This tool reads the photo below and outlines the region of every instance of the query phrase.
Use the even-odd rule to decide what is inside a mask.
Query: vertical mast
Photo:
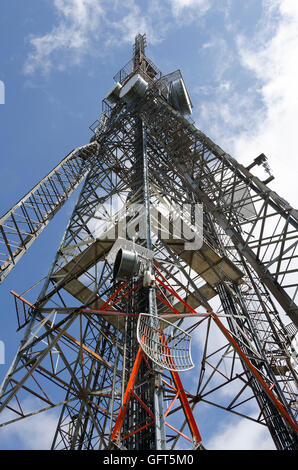
[[[155,426],[155,434],[156,450],[165,450],[166,448],[165,425],[163,409],[163,397],[160,372],[160,367],[153,363],[153,369],[155,374],[154,395]],[[144,192],[145,217],[146,221],[146,241],[147,249],[152,250],[152,248],[150,214],[150,194],[149,181],[148,158],[146,147],[146,131],[144,123],[142,122],[143,159]],[[157,321],[158,312],[157,311],[155,287],[150,285],[149,290],[149,314],[154,317],[152,321]],[[153,276],[154,272],[152,259],[150,262],[149,268],[150,272],[150,275]]]
[[[146,128],[142,119],[136,116],[135,149],[135,183],[132,188],[131,200],[140,203],[143,207],[144,220],[146,239],[145,241],[147,249],[152,250],[153,246],[151,236],[150,207],[150,190],[147,145]],[[151,365],[154,372],[154,378],[152,402],[151,405],[154,410],[155,417],[154,432],[155,448],[158,450],[166,450],[165,425],[163,407],[163,397],[159,367],[152,363]],[[144,71],[148,69],[148,62],[145,55],[146,40],[145,35],[138,35],[135,40],[133,62],[133,72]],[[142,290],[142,297],[140,304],[147,309],[149,314],[155,317],[158,315],[157,311],[155,287],[151,286]],[[135,344],[132,350],[136,350],[137,341],[136,332],[136,322],[134,321],[132,337]],[[148,268],[153,277],[153,263],[151,259]],[[148,443],[143,442],[143,443],[148,449]],[[144,240],[138,240],[141,244]],[[136,427],[140,424],[136,422]],[[148,402],[148,394],[146,397]]]

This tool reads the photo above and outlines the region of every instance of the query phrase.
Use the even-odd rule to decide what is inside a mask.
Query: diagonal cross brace
[[[0,249],[1,253],[0,268],[0,283],[2,282],[55,215],[86,176],[91,167],[92,161],[92,157],[97,154],[99,145],[94,142],[75,149],[71,152],[45,177],[0,219]]]
[[[152,421],[130,433],[121,440],[123,440],[151,425],[156,421],[153,413],[134,391],[133,387],[134,387],[137,375],[142,359],[143,359],[147,362],[141,347],[139,347],[137,354],[125,392],[124,396],[123,405],[120,410],[110,440],[115,441],[119,440],[122,427],[129,402],[132,395],[138,400],[151,417]],[[175,371],[171,371],[171,372],[177,391],[175,399],[179,397],[187,421],[192,434],[194,443],[197,445],[201,443],[201,437],[194,417],[190,406],[182,383],[179,374]],[[165,422],[167,426],[179,433],[179,431],[172,427],[172,426]],[[169,410],[165,410],[164,416],[165,418]],[[186,436],[182,435],[189,440]]]

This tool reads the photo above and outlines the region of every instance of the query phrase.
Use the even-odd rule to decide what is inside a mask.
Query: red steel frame
[[[146,362],[148,369],[152,372],[151,368],[140,346],[130,375],[123,399],[123,404],[119,412],[111,437],[112,442],[119,439],[120,434],[129,401],[132,395],[135,397],[151,417],[152,421],[121,438],[122,441],[155,423],[155,418],[153,413],[141,399],[133,389],[142,359]],[[274,386],[269,387],[230,333],[215,313],[210,311],[207,314],[213,319],[224,335],[259,382],[262,387],[270,398],[289,426],[297,432],[298,428],[287,412],[283,404],[277,399],[272,390]],[[175,390],[176,394],[163,416],[167,416],[175,401],[179,398],[188,424],[194,441],[198,445],[201,441],[201,437],[178,372],[172,370],[171,373],[175,387],[162,380],[166,384]],[[162,295],[156,293],[156,297],[160,300],[178,317],[187,316],[179,312],[171,305],[159,286],[160,285],[173,295],[195,316],[199,315],[191,306],[180,297],[156,266],[155,267],[157,272],[163,280],[155,275],[155,283],[157,287]],[[111,303],[111,302],[121,291],[128,283],[123,282],[97,312],[99,313],[107,311],[107,313],[124,314],[124,312],[114,312],[106,310],[112,307],[129,294],[136,290],[142,284],[140,283],[119,297]],[[169,423],[165,422],[166,425],[185,438],[192,441],[190,438],[175,428]],[[13,292],[12,293],[28,305],[33,306],[20,296]],[[83,308],[80,310],[88,312],[89,310]],[[96,312],[91,310],[90,313]],[[167,343],[164,347],[167,348]]]
[[[122,442],[127,438],[151,425],[155,423],[155,417],[153,413],[134,391],[133,389],[137,376],[137,375],[142,359],[146,361],[147,366],[152,373],[152,370],[143,352],[141,347],[139,347],[137,354],[124,395],[123,404],[119,412],[111,437],[112,442],[119,439],[121,430],[131,395],[135,397],[151,417],[152,421],[128,434],[121,438]],[[166,421],[165,424],[183,437],[192,442],[194,441],[196,444],[200,444],[202,440],[185,392],[184,388],[180,379],[178,372],[172,370],[171,373],[176,387],[170,386],[165,380],[161,380],[173,389],[177,393],[164,414],[165,418],[167,416],[175,401],[179,398],[187,420],[190,429],[193,437],[193,440],[175,428]]]
[[[171,369],[171,374],[172,376],[178,392],[177,391],[179,397],[188,423],[195,443],[200,443],[202,439],[201,438],[198,428],[191,409],[188,400],[183,386],[179,375],[177,371]],[[167,344],[163,331],[161,329],[160,333],[161,339],[166,351],[166,353],[169,357],[169,359],[172,369],[175,369],[175,364],[170,352],[170,349]]]
[[[287,412],[284,406],[276,397],[272,391],[272,387],[268,387],[264,380],[239,346],[238,344],[214,312],[209,312],[210,315],[222,332],[226,338],[237,352],[241,358],[245,363],[257,379],[278,410],[291,428],[298,432],[298,428]],[[155,277],[156,281],[160,284],[179,300],[188,310],[194,314],[198,313],[181,298],[177,292],[173,289],[165,278],[155,265],[156,270],[165,282],[161,281],[158,277]]]
[[[139,347],[137,354],[128,382],[125,392],[122,405],[112,432],[111,440],[114,441],[119,439],[121,430],[131,395],[135,397],[153,419],[150,422],[140,428],[135,430],[122,438],[122,441],[151,425],[155,423],[155,417],[153,413],[135,392],[133,389],[137,376],[142,359],[143,358],[146,362],[148,369],[152,372],[151,368],[141,347]],[[175,390],[176,394],[170,405],[167,409],[164,415],[166,417],[173,405],[175,401],[179,398],[193,438],[192,440],[187,436],[175,428],[170,423],[165,422],[166,425],[179,434],[190,441],[198,445],[202,440],[194,417],[190,406],[182,383],[179,375],[177,371],[172,370],[171,372],[176,388],[172,387]],[[170,352],[163,333],[161,329],[160,333],[163,344],[164,343],[170,357],[171,358]],[[169,303],[167,301],[167,306],[171,307]],[[172,360],[174,368],[175,366],[174,361]],[[108,305],[108,300],[104,305]],[[175,309],[171,309],[175,312]]]

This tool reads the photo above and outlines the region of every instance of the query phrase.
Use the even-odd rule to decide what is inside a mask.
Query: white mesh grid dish
[[[160,317],[156,317],[150,314],[140,313],[138,318],[137,331],[137,338],[140,345],[145,354],[156,364],[162,368],[169,370],[180,372],[188,370],[194,367],[191,355],[191,336],[183,330],[164,319]]]

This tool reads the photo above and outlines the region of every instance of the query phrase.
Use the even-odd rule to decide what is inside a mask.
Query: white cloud
[[[204,444],[208,450],[274,450],[275,446],[267,428],[261,425],[247,419],[241,419],[241,420],[232,424],[220,424],[215,435],[214,435]]]
[[[72,61],[79,62],[82,55],[87,52],[90,45],[90,41],[93,36],[98,34],[100,27],[100,22],[104,15],[104,10],[102,6],[102,2],[96,2],[93,0],[54,0],[54,6],[58,15],[59,21],[50,32],[42,36],[31,36],[29,42],[33,49],[26,59],[24,70],[26,74],[31,74],[39,68],[45,73],[49,71],[53,64],[53,55],[58,52],[67,52]]]
[[[115,20],[108,21],[109,26],[113,28],[114,34],[110,36],[109,45],[121,42],[125,42],[132,44],[137,34],[142,34],[146,33],[147,38],[151,44],[156,44],[162,39],[168,27],[168,22],[163,20],[167,14],[167,10],[164,10],[163,5],[157,0],[150,2],[149,6],[147,11],[133,0],[127,0],[125,3],[125,11],[123,15]]]
[[[154,44],[162,39],[170,24],[169,21],[164,21],[165,16],[169,13],[169,8],[165,8],[163,3],[157,0],[150,2],[147,10],[139,5],[133,0],[128,0],[124,3],[114,0],[54,0],[53,5],[57,14],[58,21],[48,33],[38,36],[31,35],[28,39],[31,49],[26,59],[24,69],[25,74],[31,75],[40,69],[46,75],[54,66],[61,71],[68,66],[79,64],[86,55],[102,54],[110,48],[125,42],[132,43],[136,35],[146,33],[150,43]]]
[[[256,34],[244,35],[237,21],[231,26],[231,16],[224,19],[232,32],[229,43],[225,40],[207,40],[199,50],[204,62],[208,53],[208,61],[213,63],[213,68],[209,70],[214,76],[210,83],[195,89],[195,93],[199,96],[198,105],[194,110],[195,118],[202,129],[225,150],[245,165],[249,164],[261,153],[265,153],[275,179],[269,186],[294,206],[297,204],[296,182],[298,170],[296,143],[298,104],[297,84],[298,80],[298,64],[297,60],[298,40],[298,3],[290,0],[262,0],[262,14],[255,28]],[[265,179],[267,175],[260,169],[254,168],[253,173]],[[218,72],[220,80],[216,79]],[[247,87],[242,86],[247,82]],[[222,85],[228,82],[228,86]]]
[[[93,30],[97,28],[98,22],[98,17],[104,15],[103,1],[96,2],[93,0],[54,0],[54,4],[57,9],[60,16],[65,20],[70,22],[78,27],[85,29]]]
[[[176,16],[180,15],[181,13],[185,14],[187,9],[188,10],[192,10],[201,15],[205,13],[210,9],[212,1],[210,0],[169,0],[170,3],[172,8],[173,14]]]
[[[5,450],[9,450],[16,448],[26,450],[45,450],[50,449],[58,420],[58,410],[49,410],[23,419],[0,428],[0,439],[1,445],[0,449]],[[23,402],[23,409],[26,413],[31,412],[37,408],[38,410],[39,400],[29,398]],[[11,419],[15,419],[16,415],[10,411],[4,410],[1,417],[1,421],[5,422]]]
[[[248,163],[262,151],[266,154],[276,180],[269,186],[278,192],[293,205],[297,204],[296,178],[298,169],[296,143],[298,104],[298,96],[297,92],[298,74],[297,52],[298,46],[298,3],[290,0],[276,0],[272,2],[264,1],[264,7],[266,12],[264,34],[249,42],[243,37],[238,37],[239,52],[243,67],[253,73],[259,86],[259,93],[263,106],[262,112],[255,111],[254,116],[254,122],[247,121],[247,126],[234,140],[232,148],[236,156],[240,156],[243,162]],[[268,39],[268,31],[274,32]]]
[[[224,75],[229,68],[233,65],[234,59],[234,54],[232,54],[229,46],[226,39],[218,32],[212,41],[207,42],[203,44],[202,49],[203,51],[206,50],[210,61],[210,56],[213,51],[215,57],[214,66],[212,72],[212,79],[218,83],[222,83]]]
[[[58,70],[80,63],[86,55],[103,54],[111,48],[123,43],[132,43],[136,35],[146,33],[148,41],[153,45],[163,40],[168,30],[180,24],[193,22],[196,18],[201,17],[209,10],[214,0],[169,0],[165,2],[161,0],[152,0],[147,3],[141,4],[135,0],[127,0],[123,2],[116,0],[53,0],[53,6],[58,19],[50,31],[43,35],[31,35],[28,40],[31,49],[25,61],[24,72],[29,75],[39,70],[46,74],[55,66]]]
[[[199,115],[200,127],[224,148],[245,164],[262,152],[267,155],[276,179],[270,186],[295,205],[296,196],[295,185],[295,171],[297,167],[295,151],[296,145],[296,119],[298,108],[298,96],[296,90],[298,79],[298,67],[296,57],[298,42],[298,3],[290,0],[263,0],[263,15],[256,30],[258,33],[256,37],[246,37],[240,34],[239,25],[235,24],[233,28],[234,47],[238,50],[238,57],[223,35],[203,44],[201,50],[214,55],[214,63],[211,71],[213,84],[200,101],[199,107],[193,111]],[[124,4],[118,0],[54,0],[53,4],[58,18],[57,22],[48,33],[40,36],[31,36],[29,41],[31,48],[26,60],[24,69],[27,74],[32,74],[38,70],[47,73],[54,67],[59,70],[80,63],[87,54],[99,53],[124,42],[131,43],[136,34],[146,32],[149,41],[154,44],[163,39],[168,30],[186,21],[192,22],[209,11],[211,5],[220,8],[219,3],[214,0],[169,0],[165,2],[153,0],[146,6],[140,5],[134,0],[127,0]],[[255,80],[245,91],[236,86],[240,73],[250,74]],[[226,26],[231,19],[225,10],[225,18]],[[291,168],[290,176],[287,168]]]

